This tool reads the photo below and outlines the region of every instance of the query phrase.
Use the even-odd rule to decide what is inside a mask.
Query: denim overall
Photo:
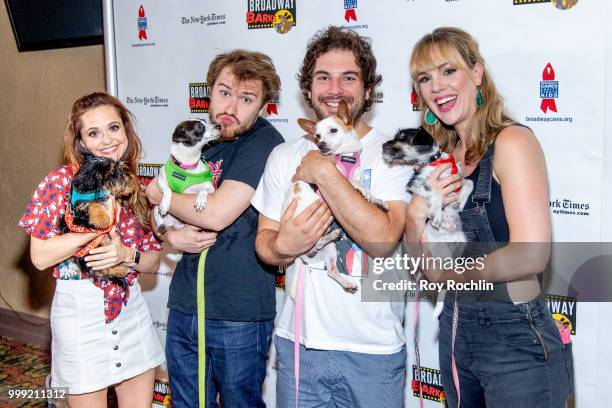
[[[453,316],[456,294],[458,315],[454,349],[455,363],[458,371],[461,407],[470,408],[484,407],[491,408],[507,407],[554,408],[566,406],[566,401],[573,390],[573,372],[571,344],[562,344],[559,332],[546,303],[543,293],[530,302],[514,305],[509,297],[506,283],[497,283],[492,292],[447,293],[440,318],[439,355],[442,378],[448,406],[457,407],[457,395],[453,378],[451,358]],[[506,225],[500,188],[496,188],[492,195],[493,144],[479,163],[479,173],[471,199],[473,204],[460,214],[466,236],[470,242],[480,242],[480,254],[489,253],[504,245],[501,241],[507,233],[498,225]],[[492,229],[490,220],[495,220],[498,230]],[[503,214],[489,214],[492,207]],[[501,223],[493,217],[504,217]]]

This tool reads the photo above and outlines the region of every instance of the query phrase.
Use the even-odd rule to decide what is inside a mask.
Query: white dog
[[[361,192],[367,199],[381,207],[386,211],[388,208],[385,203],[371,197],[369,191],[361,182],[361,172],[359,166],[359,156],[362,146],[352,126],[352,118],[347,102],[342,99],[339,104],[337,114],[322,120],[317,123],[306,119],[298,119],[299,126],[310,135],[321,153],[325,155],[335,155],[338,168],[349,180],[353,186]],[[336,247],[334,243],[341,235],[341,229],[335,229],[324,234],[314,247],[299,258],[306,264],[325,262],[328,276],[338,282],[346,292],[354,293],[358,288],[357,284],[347,279],[339,272],[336,264],[337,256]],[[293,199],[297,200],[296,216],[312,203],[321,198],[315,191],[311,185],[303,181],[300,180],[293,182],[286,195],[282,210],[283,214]],[[296,284],[296,278],[289,284],[291,297],[295,298]]]
[[[158,186],[164,196],[154,214],[159,234],[163,234],[168,227],[181,228],[185,225],[168,213],[171,201],[172,193],[197,193],[197,197],[194,205],[197,211],[201,211],[206,207],[208,194],[214,191],[212,174],[207,163],[201,159],[202,146],[219,137],[220,133],[217,127],[207,124],[204,120],[194,119],[181,122],[175,129],[172,137],[171,156],[162,168],[157,180]]]

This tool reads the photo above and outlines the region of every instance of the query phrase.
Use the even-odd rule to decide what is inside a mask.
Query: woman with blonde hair
[[[460,275],[450,271],[424,271],[429,279],[444,282],[478,282],[481,278],[493,284],[493,290],[448,291],[440,318],[439,353],[442,378],[449,407],[563,407],[571,394],[573,373],[571,343],[562,340],[538,281],[538,275],[548,262],[551,226],[548,202],[548,185],[544,155],[537,139],[530,129],[516,123],[505,113],[503,102],[486,68],[477,43],[468,33],[457,28],[442,27],[423,37],[414,47],[410,63],[411,76],[421,100],[423,111],[423,126],[446,153],[451,153],[464,170],[464,176],[475,184],[460,217],[472,252],[484,256],[484,270],[473,269]],[[407,208],[406,239],[410,242],[419,242],[427,249],[424,227],[427,220],[427,203],[416,195]],[[447,164],[438,167],[431,177],[432,186],[443,195],[445,205],[457,201],[458,195],[454,191],[462,186],[461,175],[439,177],[451,167]]]
[[[68,388],[67,402],[69,406],[90,408],[106,406],[107,387],[114,385],[120,407],[150,407],[152,403],[154,376],[154,369],[164,361],[163,351],[153,327],[149,309],[143,297],[137,280],[139,272],[156,272],[159,266],[159,245],[150,231],[149,222],[149,206],[136,176],[136,168],[141,152],[141,144],[133,128],[131,114],[118,99],[104,93],[93,93],[78,99],[72,106],[64,139],[65,164],[52,170],[38,186],[19,223],[30,236],[30,253],[33,264],[40,271],[54,266],[53,274],[56,279],[56,288],[51,309],[52,351],[51,386]],[[90,150],[94,155],[123,161],[127,164],[132,193],[118,201],[116,224],[110,232],[110,240],[90,250],[84,259],[92,270],[100,270],[123,264],[128,270],[121,284],[89,279],[88,273],[80,270],[72,255],[100,234],[96,232],[75,232],[61,233],[60,222],[70,205],[73,176],[83,162],[82,149]]]

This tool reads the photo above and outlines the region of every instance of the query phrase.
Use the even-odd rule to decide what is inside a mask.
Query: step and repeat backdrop
[[[182,119],[207,116],[209,102],[206,75],[209,63],[217,53],[239,48],[261,51],[272,58],[282,81],[281,96],[266,107],[266,116],[288,141],[303,135],[295,120],[314,116],[302,99],[296,76],[309,38],[317,31],[330,25],[347,27],[370,39],[384,82],[377,88],[372,112],[367,114],[367,121],[391,137],[398,128],[418,125],[419,115],[412,103],[408,63],[413,43],[438,26],[458,26],[475,36],[498,88],[514,118],[532,129],[545,150],[550,180],[550,202],[555,242],[593,242],[612,241],[611,184],[612,125],[607,104],[612,101],[611,83],[612,31],[605,22],[612,21],[612,6],[603,0],[232,0],[225,1],[185,0],[178,2],[155,0],[105,0],[107,35],[107,66],[110,92],[118,96],[136,116],[137,130],[143,141],[145,153],[140,171],[143,180],[150,180],[168,158],[172,130]],[[591,407],[611,404],[608,391],[612,386],[612,304],[577,301],[573,294],[549,292],[548,300],[553,316],[571,327],[574,350],[576,407]],[[419,385],[429,407],[439,406],[445,399],[437,358],[437,324],[432,321],[432,305],[422,304],[418,328],[421,353],[421,372],[416,371],[410,339],[405,392],[406,406],[417,406]],[[160,339],[165,343],[168,287],[179,255],[166,249],[161,270],[156,274],[140,277]],[[169,403],[167,374],[162,366],[155,388],[155,405]],[[275,406],[275,384],[274,355],[272,351],[264,395],[269,406]],[[407,307],[406,335],[412,340],[411,303]],[[276,298],[280,304],[285,291],[279,287]]]

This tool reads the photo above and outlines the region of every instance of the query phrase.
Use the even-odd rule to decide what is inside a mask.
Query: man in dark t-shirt
[[[203,159],[207,161],[213,174],[216,191],[209,195],[206,208],[199,213],[194,209],[195,194],[173,194],[169,212],[189,225],[179,230],[169,230],[162,238],[185,253],[176,268],[170,286],[168,305],[169,311],[166,344],[166,352],[172,399],[175,407],[198,407],[197,269],[201,250],[210,247],[205,262],[206,344],[206,407],[217,407],[217,393],[225,407],[263,407],[262,389],[275,314],[274,268],[260,262],[254,250],[258,216],[250,202],[263,172],[268,155],[275,146],[283,142],[281,135],[269,122],[259,116],[267,102],[278,95],[280,80],[269,57],[261,53],[238,50],[218,55],[210,65],[207,80],[211,88],[209,119],[220,126],[222,135],[218,142],[203,150]],[[154,205],[159,203],[161,195],[156,183],[151,183],[147,191],[148,198]]]

